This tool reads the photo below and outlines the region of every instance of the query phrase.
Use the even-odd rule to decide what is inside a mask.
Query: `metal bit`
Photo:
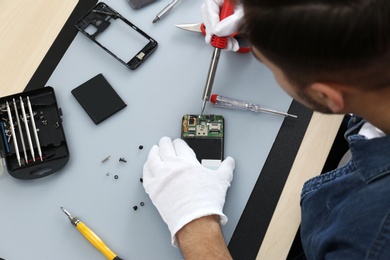
[[[158,13],[153,21],[153,23],[155,23],[159,20],[163,18],[168,12],[169,11],[178,3],[179,3],[180,0],[174,0],[166,6]]]
[[[23,151],[24,152],[25,164],[28,164],[28,159],[25,144],[23,135],[20,122],[19,115],[16,102],[14,98],[13,100],[14,108],[16,116],[19,132],[19,133],[21,140]]]
[[[76,217],[73,217],[67,210],[62,207],[60,207],[60,208],[68,217],[71,223],[75,226],[81,221]]]
[[[201,114],[201,115],[204,113],[206,102],[209,101],[216,73],[220,56],[221,51],[222,50],[218,48],[214,48],[214,49],[211,61],[205,87],[202,99]]]
[[[32,126],[34,133],[35,140],[37,145],[38,153],[41,161],[43,161],[41,147],[40,148],[40,143],[36,126],[31,104],[29,97],[28,95],[27,98],[27,103],[31,119]]]
[[[70,220],[74,217],[67,211],[67,210],[62,207],[59,208],[67,215]]]
[[[24,103],[22,97],[20,97],[20,101],[22,113],[24,120],[25,127],[27,135],[29,146],[33,161],[35,162],[35,155],[33,146],[32,142],[29,128],[27,120],[26,111],[25,113]]]
[[[18,162],[19,168],[21,165],[21,163],[19,151],[17,139],[15,133],[14,126],[11,113],[10,107],[8,101],[6,101],[6,106],[9,119],[10,126],[12,134],[12,137],[15,149],[16,157]]]

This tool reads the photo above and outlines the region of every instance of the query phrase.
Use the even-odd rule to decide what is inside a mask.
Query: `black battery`
[[[69,159],[69,151],[62,123],[62,111],[58,106],[54,90],[51,86],[20,93],[0,98],[1,116],[0,115],[1,139],[1,155],[4,159],[7,170],[11,176],[20,179],[35,179],[47,176],[57,171],[65,166]]]

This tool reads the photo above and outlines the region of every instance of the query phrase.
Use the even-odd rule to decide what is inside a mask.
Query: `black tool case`
[[[53,173],[64,167],[69,159],[69,152],[62,124],[62,113],[57,104],[54,89],[51,87],[46,87],[27,92],[24,92],[0,98],[1,116],[0,115],[1,147],[1,155],[5,160],[5,164],[10,175],[19,179],[33,179],[43,177]]]

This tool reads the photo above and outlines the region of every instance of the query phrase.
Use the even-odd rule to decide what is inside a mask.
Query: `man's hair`
[[[257,49],[268,59],[282,69],[288,80],[293,84],[301,87],[305,87],[314,82],[340,83],[367,89],[372,89],[390,86],[390,0],[242,0],[245,13],[241,31],[245,33],[253,46]]]

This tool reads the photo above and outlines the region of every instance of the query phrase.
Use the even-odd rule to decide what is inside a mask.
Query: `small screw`
[[[136,210],[139,208],[137,206],[133,206],[133,209]]]
[[[142,150],[143,149],[143,145],[140,145],[139,148],[139,150]]]
[[[144,202],[142,202],[141,201],[140,206],[144,206]]]
[[[143,183],[143,178],[140,178],[140,182]]]
[[[107,171],[106,176],[109,176],[111,174],[108,172]]]
[[[124,159],[126,158],[119,158],[120,163],[121,162],[126,162],[124,163],[128,162]]]
[[[117,175],[115,175],[114,178],[117,179],[120,177]]]
[[[111,156],[109,156],[105,158],[101,161],[103,163],[107,161],[108,161]]]

